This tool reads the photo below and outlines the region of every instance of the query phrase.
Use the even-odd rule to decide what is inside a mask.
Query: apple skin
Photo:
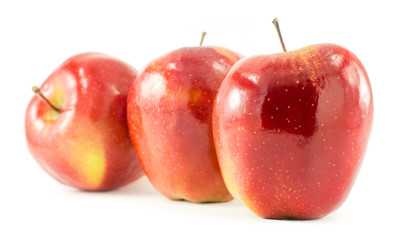
[[[59,114],[36,95],[32,99],[27,108],[25,118],[25,128],[28,147],[33,157],[45,171],[61,183],[80,189],[96,191],[113,189],[126,185],[142,176],[143,172],[132,144],[129,135],[126,117],[126,103],[129,86],[136,76],[136,70],[128,65],[107,55],[99,53],[84,53],[69,58],[49,76],[40,88],[42,93],[52,104],[61,109]]]
[[[240,60],[231,69],[224,80],[217,95],[213,113],[213,130],[217,153],[222,174],[227,187],[233,196],[241,201],[256,214],[264,218],[289,219],[314,219],[323,217],[338,208],[346,198],[358,173],[367,145],[373,119],[373,101],[370,83],[364,67],[354,54],[339,46],[331,44],[320,44],[285,53],[251,57]]]
[[[173,200],[187,200],[193,202],[215,202],[232,200],[232,198],[225,186],[220,172],[214,146],[212,131],[212,106],[217,91],[223,79],[230,68],[241,56],[227,49],[220,47],[188,47],[176,50],[154,60],[141,72],[131,86],[128,98],[128,123],[131,137],[144,171],[153,186],[166,197]]]

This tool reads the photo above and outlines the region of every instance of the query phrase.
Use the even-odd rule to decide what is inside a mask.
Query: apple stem
[[[279,25],[279,21],[278,18],[275,18],[272,22],[274,25],[278,34],[282,48],[284,52],[287,52],[286,49],[282,36]]]
[[[199,46],[202,46],[204,39],[207,33],[208,32],[202,32],[201,40]]]
[[[61,109],[60,109],[56,107],[41,93],[40,88],[35,85],[35,86],[32,87],[32,91],[37,95],[49,106],[54,110],[59,113],[61,113]]]

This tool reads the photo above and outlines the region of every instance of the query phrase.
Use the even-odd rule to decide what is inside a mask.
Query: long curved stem
[[[59,113],[61,113],[61,109],[60,109],[55,106],[41,93],[40,88],[35,85],[35,86],[32,87],[32,91],[37,95],[49,106],[54,110]]]

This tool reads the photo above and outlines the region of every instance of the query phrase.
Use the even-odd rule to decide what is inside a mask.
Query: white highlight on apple
[[[141,84],[141,96],[145,98],[152,98],[158,101],[165,94],[166,90],[166,81],[162,75],[155,73],[149,73]]]

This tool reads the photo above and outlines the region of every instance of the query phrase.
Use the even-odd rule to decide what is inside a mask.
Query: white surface
[[[0,76],[2,80],[0,139],[1,152],[0,171],[0,239],[223,239],[288,239],[346,239],[368,237],[376,239],[399,239],[399,205],[400,161],[399,152],[400,118],[399,97],[400,81],[398,72],[400,51],[398,29],[400,18],[394,1],[338,1],[257,1],[173,1],[64,1],[0,1]],[[307,221],[281,221],[260,219],[236,201],[219,204],[197,204],[169,201],[156,192],[145,178],[117,191],[95,193],[81,192],[57,183],[42,171],[27,150],[24,133],[24,111],[32,96],[31,85],[41,84],[51,71],[69,57],[80,52],[97,51],[108,53],[125,61],[140,69],[152,59],[179,47],[197,45],[202,31],[208,31],[204,44],[225,46],[245,55],[280,52],[280,45],[271,21],[275,17],[279,17],[283,36],[289,50],[317,43],[328,42],[342,45],[354,52],[361,60],[366,68],[372,83],[375,106],[374,125],[367,154],[355,185],[348,199],[339,210],[321,220]]]

